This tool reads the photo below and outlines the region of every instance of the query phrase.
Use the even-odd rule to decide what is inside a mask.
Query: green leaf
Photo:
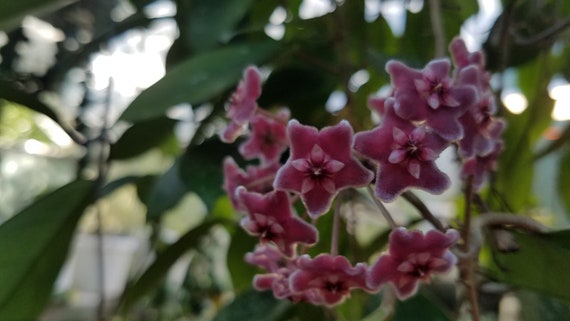
[[[189,190],[198,194],[209,209],[211,210],[219,197],[225,194],[222,188],[223,182],[223,161],[226,156],[236,156],[234,159],[237,159],[235,150],[228,145],[221,142],[216,138],[212,138],[199,145],[190,147],[182,157],[180,167],[182,180]]]
[[[253,0],[219,0],[215,2],[207,0],[196,0],[190,2],[190,7],[186,10],[182,11],[182,16],[177,19],[181,27],[181,33],[192,49],[198,52],[212,49],[221,43],[225,43],[233,37],[236,32],[233,30],[236,25],[246,14],[254,2]]]
[[[93,183],[88,181],[75,181],[46,195],[0,226],[0,288],[0,320],[35,320],[47,302],[51,293],[52,286],[65,259],[78,220],[92,195]]]
[[[11,1],[5,0],[0,2],[0,29],[5,30],[15,27],[24,16],[32,14],[39,14],[51,11],[70,3],[75,2],[72,0],[27,0]]]
[[[534,200],[532,196],[532,184],[534,168],[534,159],[533,150],[539,141],[544,130],[551,124],[552,120],[550,115],[554,104],[548,95],[547,87],[552,77],[552,72],[549,64],[544,58],[519,68],[518,80],[520,89],[526,97],[529,103],[527,108],[523,113],[516,115],[505,112],[507,127],[503,135],[505,143],[505,149],[500,157],[499,164],[499,169],[496,174],[496,188],[505,202],[509,205],[508,211],[518,212],[531,205]]]
[[[143,176],[127,176],[117,179],[106,184],[101,191],[99,195],[100,197],[104,197],[110,195],[116,190],[124,186],[124,185],[133,184],[138,185],[142,183],[145,183],[151,179],[155,179],[155,176],[149,175]]]
[[[172,265],[183,255],[188,251],[198,246],[200,240],[207,234],[214,225],[224,222],[220,220],[211,220],[203,223],[197,227],[189,231],[178,239],[177,241],[158,254],[156,258],[153,262],[133,284],[127,288],[123,296],[121,304],[126,311],[140,298],[157,286],[165,276]]]
[[[530,291],[516,291],[515,294],[520,301],[521,310],[519,314],[521,321],[570,321],[570,302],[559,300],[549,296],[541,295],[538,293]]]
[[[228,251],[227,257],[228,269],[232,279],[232,283],[235,291],[238,292],[251,288],[254,275],[259,272],[258,268],[245,262],[244,257],[246,253],[254,251],[255,245],[259,242],[258,238],[252,236],[246,233],[240,226],[236,226],[232,234],[231,241]]]
[[[570,301],[570,274],[566,272],[570,264],[570,229],[547,234],[537,235],[524,234],[517,232],[512,232],[520,249],[515,252],[503,253],[495,250],[494,256],[496,261],[496,266],[491,267],[490,274],[499,281],[533,290]]]
[[[420,291],[418,294],[405,301],[398,301],[395,307],[393,321],[417,321],[419,316],[421,315],[421,320],[430,321],[449,321],[453,320],[448,311],[446,311],[440,302]]]
[[[563,203],[567,212],[570,213],[570,165],[569,167],[570,161],[570,148],[566,149],[559,162],[558,185],[558,191],[560,199]]]
[[[173,67],[163,78],[137,96],[122,115],[121,119],[132,122],[137,122],[163,115],[168,108],[180,103],[199,104],[208,100],[237,84],[245,67],[250,64],[259,64],[276,54],[280,48],[275,42],[252,43],[230,46],[203,54],[197,55],[182,63]]]
[[[335,88],[338,80],[318,69],[312,67],[296,65],[274,70],[270,75],[264,85],[262,94],[258,101],[260,106],[288,106],[295,118],[302,122],[310,123],[317,126],[325,125],[331,114],[325,111],[325,104],[331,93]]]
[[[221,309],[213,321],[233,321],[237,320],[258,321],[276,321],[281,320],[286,314],[288,309],[290,309],[292,305],[289,301],[283,300],[278,300],[274,298],[272,293],[268,291],[262,292],[251,290],[238,295],[233,302]]]
[[[11,83],[6,81],[0,80],[0,98],[13,102],[43,114],[57,122],[59,121],[57,116],[53,110],[38,99],[36,95],[34,94],[27,93],[22,90],[15,88]],[[0,7],[3,2],[0,1]]]
[[[155,181],[149,193],[145,202],[147,209],[147,220],[156,220],[166,211],[177,205],[182,198],[188,191],[180,176],[180,158],[161,176]]]
[[[173,129],[177,121],[164,116],[162,116],[137,123],[125,131],[119,140],[111,146],[110,153],[110,159],[125,159],[137,156],[158,145],[166,141],[169,136],[173,134]]]

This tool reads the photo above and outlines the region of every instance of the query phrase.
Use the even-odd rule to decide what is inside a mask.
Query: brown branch
[[[567,17],[566,19],[559,21],[553,25],[549,28],[529,37],[522,36],[513,30],[511,33],[513,37],[516,44],[525,46],[529,45],[533,45],[539,43],[557,35],[557,34],[562,32],[570,26],[570,17]]]
[[[438,230],[444,232],[447,230],[446,228],[439,219],[435,217],[427,207],[424,202],[411,191],[406,191],[401,194],[403,198],[416,208],[419,212],[421,216],[429,222]]]
[[[436,59],[437,58],[445,56],[446,48],[446,42],[442,16],[441,11],[441,4],[440,0],[429,0],[430,17],[432,29],[434,35],[435,41],[435,51],[434,55]]]

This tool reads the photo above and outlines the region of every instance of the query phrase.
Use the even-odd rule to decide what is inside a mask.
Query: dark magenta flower
[[[261,75],[258,69],[254,66],[250,66],[245,69],[242,80],[240,81],[236,90],[231,97],[229,106],[226,115],[230,119],[230,123],[221,135],[221,139],[225,142],[231,143],[247,129],[247,125],[255,113],[257,106],[257,100],[261,94]]]
[[[457,119],[478,99],[476,89],[469,85],[454,84],[450,76],[451,63],[446,59],[439,59],[431,62],[422,70],[413,69],[397,61],[391,61],[387,63],[386,68],[391,77],[395,101],[394,107],[397,115],[409,121],[423,121],[438,134],[449,141],[460,139],[463,135],[462,128]]]
[[[307,300],[316,305],[334,306],[343,302],[345,298],[350,297],[350,291],[354,289],[361,289],[369,291],[366,281],[367,273],[367,266],[363,263],[358,263],[353,267],[346,257],[342,256],[334,256],[327,254],[321,254],[312,259],[307,255],[300,256],[297,261],[297,269],[290,276],[290,289],[295,293],[308,293]]]
[[[498,138],[497,133],[501,133],[505,125],[504,120],[495,118],[496,109],[496,105],[489,81],[490,77],[489,73],[485,69],[485,63],[482,54],[469,53],[461,39],[456,38],[450,47],[457,65],[461,68],[457,78],[457,83],[469,84],[474,85],[478,92],[479,101],[471,106],[466,113],[461,116],[459,120],[463,128],[464,134],[463,138],[459,142],[459,153],[465,160],[476,156],[484,156],[492,152],[494,148],[495,142]]]
[[[457,37],[451,41],[449,48],[453,61],[456,67],[460,69],[466,67],[470,65],[474,65],[484,70],[486,69],[485,66],[486,65],[485,56],[482,51],[469,52],[465,43],[461,38]]]
[[[424,126],[418,126],[397,116],[394,111],[394,98],[388,98],[385,102],[385,114],[380,126],[368,131],[360,132],[355,135],[354,149],[358,152],[379,164],[375,186],[375,193],[382,201],[391,201],[408,187],[417,187],[435,194],[441,193],[450,186],[449,177],[437,168],[435,161],[443,150],[448,146],[448,142]]]
[[[465,180],[471,175],[473,178],[473,188],[478,191],[482,188],[485,179],[489,172],[496,171],[498,166],[498,160],[504,148],[504,142],[499,138],[504,128],[502,121],[500,126],[495,126],[491,132],[488,141],[491,146],[491,151],[486,154],[481,156],[477,155],[464,161],[461,171],[461,178]]]
[[[489,154],[493,151],[497,138],[494,133],[502,132],[505,127],[505,122],[501,119],[496,118],[491,115],[490,108],[487,103],[483,103],[475,108],[471,108],[467,113],[460,118],[460,121],[464,129],[465,135],[459,142],[459,154],[465,159],[472,158],[478,156],[484,156]]]
[[[277,189],[299,193],[309,213],[313,217],[323,214],[329,209],[333,199],[340,190],[351,187],[359,187],[368,184],[373,178],[373,173],[367,169],[352,155],[353,131],[348,121],[342,121],[337,125],[324,128],[319,132],[315,127],[301,125],[297,120],[292,120],[288,123],[287,132],[291,150],[289,160],[279,169],[273,186]]]
[[[223,189],[228,195],[235,210],[245,211],[245,208],[238,199],[236,193],[236,189],[240,186],[245,186],[250,191],[261,193],[266,193],[273,190],[273,180],[280,166],[279,164],[275,163],[259,166],[248,166],[244,172],[231,157],[226,157],[223,164],[224,178]]]
[[[391,283],[395,290],[398,298],[403,300],[415,294],[421,281],[429,281],[432,274],[447,272],[457,261],[456,257],[449,249],[458,241],[459,233],[454,230],[448,230],[445,234],[436,230],[431,230],[424,235],[421,231],[409,231],[402,227],[392,231],[389,240],[389,253],[382,255],[370,269],[368,280],[368,284],[371,288],[378,289],[387,282]]]
[[[241,225],[250,235],[259,236],[262,242],[270,242],[276,245],[277,247],[285,256],[290,257],[294,255],[296,243],[302,243],[306,245],[312,245],[316,243],[318,239],[318,233],[316,228],[293,214],[289,197],[287,193],[282,191],[274,191],[264,194],[249,192],[243,187],[239,187],[236,191],[237,196],[247,211],[247,216],[241,220]]]
[[[247,159],[260,158],[263,163],[273,163],[278,161],[281,154],[284,152],[288,145],[286,134],[286,123],[288,119],[278,119],[270,118],[262,114],[259,114],[254,116],[250,124],[251,128],[251,135],[239,148],[240,153]]]

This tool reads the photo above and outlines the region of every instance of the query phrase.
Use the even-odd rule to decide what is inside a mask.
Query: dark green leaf
[[[419,316],[421,316],[421,320],[426,321],[451,321],[453,319],[440,303],[420,291],[418,294],[405,301],[400,301],[396,304],[393,321],[417,321]]]
[[[291,308],[292,304],[288,301],[284,300],[276,300],[271,292],[259,292],[252,290],[238,295],[233,302],[221,309],[213,321],[233,321],[237,320],[258,321],[276,321],[281,320],[283,316],[287,313],[287,310]]]
[[[210,230],[215,225],[224,222],[220,220],[211,220],[203,223],[197,227],[189,231],[182,236],[174,243],[158,254],[154,261],[136,281],[136,282],[127,288],[122,299],[122,305],[126,310],[140,298],[157,286],[164,277],[172,265],[183,255],[188,251],[198,246],[200,241]]]
[[[257,64],[261,63],[278,52],[279,46],[273,42],[235,45],[196,56],[174,67],[159,81],[144,91],[135,99],[121,116],[123,120],[137,122],[163,115],[168,108],[180,103],[200,104],[206,101],[237,84],[245,67],[250,64]]]
[[[110,159],[125,159],[137,156],[158,145],[166,141],[168,137],[173,134],[173,129],[177,121],[164,116],[143,121],[135,124],[126,131],[125,132],[118,141],[111,146],[110,155]]]
[[[0,80],[0,98],[13,102],[43,114],[55,121],[58,122],[58,118],[54,111],[49,107],[43,103],[38,99],[36,95],[28,93],[14,87],[11,83],[4,81]],[[0,2],[0,4],[4,2]]]
[[[487,54],[488,59],[487,66],[492,70],[502,70],[509,67],[518,66],[533,60],[542,52],[546,52],[553,44],[557,37],[535,37],[541,32],[553,26],[561,18],[558,9],[552,4],[556,1],[511,1],[509,5],[506,5],[501,14],[497,19],[491,29],[488,37],[483,46]]]
[[[520,301],[521,310],[519,316],[521,321],[570,321],[570,303],[566,301],[562,301],[552,297],[541,295],[538,293],[530,291],[516,291],[515,294]]]
[[[258,101],[260,105],[265,107],[274,106],[288,106],[296,119],[317,126],[323,125],[327,120],[330,115],[325,109],[325,104],[331,93],[335,88],[337,84],[337,79],[315,68],[304,66],[289,66],[284,68],[275,70],[271,73],[264,85],[262,94]]]
[[[177,205],[182,198],[188,191],[180,176],[180,160],[177,160],[166,172],[155,181],[149,192],[148,197],[145,202],[147,209],[147,220],[156,220],[166,211]]]
[[[223,161],[226,156],[235,156],[235,151],[228,145],[221,142],[216,138],[212,138],[199,145],[190,147],[183,156],[181,160],[180,168],[182,180],[189,190],[198,194],[209,209],[212,209],[217,199],[225,193],[222,189],[223,179]]]
[[[0,320],[35,320],[47,302],[51,293],[51,288],[66,257],[70,242],[75,230],[77,222],[92,196],[93,183],[88,181],[75,181],[43,197],[0,226],[0,288]]]
[[[138,188],[138,186],[152,179],[155,179],[155,176],[149,175],[143,176],[126,176],[113,181],[106,184],[103,188],[100,193],[100,197],[104,197],[111,194],[116,190],[127,184],[136,184]]]
[[[530,289],[566,300],[570,302],[570,289],[567,284],[570,284],[570,274],[566,272],[570,264],[570,230],[566,230],[547,234],[537,235],[532,235],[513,232],[520,250],[514,252],[504,253],[496,251],[494,255],[498,266],[492,267],[491,276],[505,283]]]
[[[245,254],[254,250],[255,246],[259,241],[259,239],[248,234],[240,227],[237,225],[232,234],[231,241],[227,256],[228,268],[231,276],[234,289],[238,292],[242,291],[251,287],[254,275],[259,272],[260,272],[257,267],[251,265],[244,261]]]
[[[331,310],[325,307],[321,306],[316,306],[310,303],[306,303],[300,302],[302,303],[296,303],[292,308],[289,313],[295,317],[293,320],[298,321],[305,321],[326,320],[330,319]]]
[[[183,11],[181,9],[177,15],[182,16],[177,19],[181,27],[181,34],[189,44],[192,49],[197,52],[208,50],[214,48],[221,43],[225,43],[233,37],[235,33],[233,30],[237,23],[243,18],[250,8],[254,1],[252,0],[221,0],[214,2],[207,0],[190,1],[190,7]]]

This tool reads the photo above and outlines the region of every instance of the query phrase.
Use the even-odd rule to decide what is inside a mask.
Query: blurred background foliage
[[[565,320],[570,319],[569,256],[568,214],[570,210],[570,75],[570,2],[563,0],[430,0],[309,0],[48,0],[0,0],[0,320],[289,320],[428,320],[467,319],[457,295],[459,285],[437,280],[409,301],[397,303],[393,312],[380,305],[381,296],[356,293],[344,304],[332,310],[275,300],[271,294],[252,291],[251,280],[256,271],[242,260],[256,242],[238,227],[238,217],[223,193],[221,163],[226,155],[237,155],[235,146],[222,145],[216,135],[224,125],[224,108],[246,65],[257,64],[266,78],[259,104],[264,108],[290,107],[293,117],[318,128],[347,118],[357,131],[374,126],[366,101],[371,94],[385,93],[389,80],[383,65],[392,58],[420,68],[436,56],[453,37],[462,35],[472,50],[482,48],[486,53],[501,116],[507,120],[506,147],[498,168],[483,196],[494,210],[530,216],[559,231],[545,236],[515,235],[521,250],[506,254],[491,244],[482,254],[480,299],[485,320]],[[357,261],[383,250],[387,240],[386,226],[365,215],[346,218],[341,250]],[[457,194],[445,198],[444,215],[454,221]],[[323,241],[331,233],[324,228],[320,231]],[[443,33],[436,36],[435,24],[441,24]],[[123,278],[107,280],[117,273]],[[114,263],[117,256],[126,262]]]

